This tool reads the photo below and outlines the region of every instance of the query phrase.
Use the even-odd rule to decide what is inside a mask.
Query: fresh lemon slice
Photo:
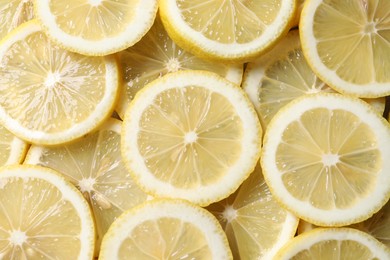
[[[116,101],[118,86],[118,70],[116,60],[112,57],[89,57],[66,51],[52,44],[42,31],[38,22],[34,20],[24,24],[9,34],[7,38],[1,42],[0,47],[0,105],[0,122],[9,130],[19,137],[32,143],[47,144],[58,144],[73,140],[82,136],[98,126],[103,120],[111,115]]]
[[[0,126],[0,166],[12,164],[17,164],[22,162],[23,160],[28,147],[28,144],[15,136],[5,128],[1,125]]]
[[[138,184],[149,193],[158,197],[182,198],[198,204],[204,206],[222,199],[234,192],[253,170],[259,158],[262,132],[255,110],[241,88],[214,73],[203,71],[195,71],[187,70],[168,74],[163,77],[152,82],[138,93],[127,110],[124,121],[122,135],[122,156]]]
[[[207,210],[184,201],[164,199],[166,200],[160,200],[150,201],[132,210],[127,211],[120,216],[112,225],[103,240],[102,247],[100,254],[99,259],[106,260],[124,259],[130,256],[135,259],[232,259],[231,254],[226,237],[217,220]]]
[[[390,163],[387,159],[390,155],[390,127],[387,121],[372,109],[370,105],[358,99],[338,94],[319,93],[302,97],[291,102],[279,111],[271,121],[265,133],[261,161],[265,178],[275,197],[292,212],[306,221],[322,226],[341,226],[359,222],[368,218],[380,209],[390,197]]]
[[[120,62],[122,69],[123,78],[121,86],[122,95],[120,97],[116,110],[121,117],[123,118],[128,105],[134,97],[136,93],[148,83],[159,77],[169,73],[184,69],[205,70],[215,72],[240,86],[243,70],[243,64],[234,65],[207,61],[199,58],[177,46],[167,34],[161,22],[159,16],[157,16],[154,25],[146,35],[135,45],[119,53]]]
[[[21,24],[29,20],[33,19],[34,15],[33,5],[32,0],[14,0],[10,1],[0,1],[0,40],[2,39],[10,32]]]
[[[1,258],[6,259],[92,259],[94,248],[94,224],[88,204],[78,190],[67,182],[54,171],[43,167],[19,165],[17,166],[5,166],[0,171],[0,195],[1,199],[0,216],[0,236]]]
[[[273,257],[280,248],[295,235],[298,222],[298,218],[293,215],[279,205],[279,204],[273,197],[268,187],[263,178],[260,166],[257,166],[255,170],[234,194],[223,200],[210,205],[206,208],[215,215],[220,222],[227,236],[234,259],[273,259]]]
[[[72,143],[53,147],[48,147],[33,145],[29,150],[24,163],[27,164],[36,164],[51,168],[61,173],[81,191],[90,204],[97,226],[98,244],[111,224],[122,212],[146,201],[147,195],[135,184],[123,163],[120,152],[120,139],[121,121],[111,118],[96,131],[87,135],[81,139]]]
[[[298,260],[309,259],[325,259],[329,260],[344,259],[362,259],[381,259],[385,260],[390,258],[390,250],[371,236],[363,232],[349,228],[332,228],[328,229],[320,228],[307,232],[292,239],[286,246],[281,249],[275,259],[285,260],[290,259]]]
[[[110,54],[123,50],[139,41],[146,33],[152,25],[156,15],[158,5],[157,0],[117,0],[113,1],[101,0],[68,0],[64,1],[52,0],[37,0],[34,2],[36,15],[49,37],[61,46],[71,51],[87,55],[98,55],[98,56]]]
[[[301,14],[305,1],[306,0],[297,0],[297,6],[294,19],[292,23],[292,26],[290,27],[297,27],[299,24]]]
[[[267,0],[247,1],[237,0],[227,1],[213,0],[209,1],[199,0],[163,0],[159,2],[160,12],[164,25],[172,39],[185,49],[205,58],[231,61],[245,61],[249,60],[270,48],[275,42],[291,28],[290,24],[295,14],[296,0],[283,0],[273,1]]]
[[[293,100],[301,96],[321,92],[336,92],[318,78],[312,70],[303,55],[300,42],[298,30],[292,30],[270,51],[251,62],[247,64],[244,75],[242,85],[255,107],[264,130],[272,118],[281,108]],[[364,100],[369,103],[382,115],[385,109],[385,97],[378,98],[366,99]]]
[[[390,1],[346,1],[312,0],[305,3],[301,16],[299,28],[301,35],[303,51],[310,65],[319,77],[330,86],[342,93],[363,97],[376,97],[390,95],[390,54],[389,17]]]

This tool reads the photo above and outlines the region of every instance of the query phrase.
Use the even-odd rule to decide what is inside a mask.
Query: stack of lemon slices
[[[0,2],[0,257],[10,259],[147,259],[366,259],[390,259],[389,201],[390,195],[390,136],[389,112],[390,80],[390,2],[375,0],[356,1],[308,0],[207,1],[202,0],[15,0]]]

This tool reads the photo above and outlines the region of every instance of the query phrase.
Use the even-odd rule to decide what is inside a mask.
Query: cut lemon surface
[[[94,224],[88,204],[78,190],[69,183],[56,172],[44,167],[19,165],[20,166],[6,166],[0,170],[0,195],[1,199],[0,216],[0,255],[2,259],[92,259],[94,248]]]
[[[291,21],[294,17],[296,5],[295,0],[283,0],[273,1],[267,0],[247,1],[237,0],[227,1],[213,0],[209,1],[197,0],[163,0],[159,2],[160,12],[164,25],[172,39],[185,49],[194,53],[200,56],[212,59],[232,61],[245,61],[249,60],[270,48],[277,40],[289,30]]]
[[[102,247],[99,258],[103,260],[111,260],[128,258],[133,259],[232,259],[231,254],[226,237],[217,220],[207,210],[184,201],[164,199],[166,200],[160,200],[150,201],[132,210],[127,211],[120,216],[112,225],[103,240]]]
[[[119,53],[120,61],[123,73],[123,78],[121,86],[122,95],[121,95],[116,109],[119,115],[123,118],[127,107],[137,92],[147,84],[157,78],[169,73],[184,69],[205,70],[215,72],[240,86],[243,70],[243,64],[231,65],[203,60],[184,50],[174,43],[167,34],[161,22],[159,16],[157,16],[154,25],[146,35],[135,45]]]
[[[139,41],[146,33],[152,25],[156,15],[158,5],[157,0],[69,0],[65,1],[51,0],[37,0],[34,2],[36,15],[49,37],[61,46],[71,51],[87,55],[98,55],[98,56],[110,54],[123,50]]]
[[[12,164],[17,164],[22,162],[23,160],[28,147],[28,144],[15,136],[5,128],[1,125],[0,126],[0,166]]]
[[[390,163],[387,159],[390,155],[390,126],[386,120],[373,110],[371,106],[359,99],[337,94],[320,93],[302,97],[291,102],[279,111],[271,121],[265,133],[261,161],[265,178],[274,196],[287,208],[301,218],[309,222],[322,226],[340,226],[360,222],[370,217],[386,203],[390,194]]]
[[[34,15],[33,5],[32,0],[14,0],[10,1],[0,1],[0,40],[4,38],[8,33],[17,27],[21,24],[29,20],[33,19]]]
[[[254,169],[260,154],[261,139],[262,131],[255,110],[240,87],[211,72],[186,70],[168,74],[161,78],[154,81],[140,91],[127,109],[122,130],[122,155],[128,167],[138,184],[149,193],[156,196],[186,199],[197,204],[204,206],[222,199],[233,193]]]
[[[336,92],[318,78],[308,64],[302,52],[298,30],[292,30],[270,51],[253,61],[248,63],[246,67],[243,79],[242,86],[254,105],[258,114],[264,130],[272,118],[281,108],[293,100],[301,96],[321,92]],[[385,97],[366,99],[364,100],[369,103],[382,115],[385,108]]]
[[[34,20],[22,25],[11,33],[0,44],[0,103],[0,122],[9,130],[19,137],[32,143],[47,144],[58,144],[73,140],[82,136],[98,126],[102,121],[111,115],[116,101],[118,86],[118,70],[116,60],[112,57],[89,57],[66,51],[52,44],[42,31],[38,22]]]
[[[110,118],[96,131],[87,135],[81,139],[72,143],[54,147],[46,147],[34,145],[30,148],[26,157],[25,164],[36,164],[51,168],[61,173],[81,191],[90,204],[96,222],[98,239],[99,242],[111,224],[122,212],[146,201],[147,195],[135,184],[123,163],[120,152],[120,137],[121,121]]]
[[[283,208],[275,200],[263,178],[260,166],[257,166],[255,170],[245,182],[240,187],[237,191],[226,199],[210,205],[206,208],[217,217],[227,236],[234,259],[272,259],[278,250],[289,240],[294,237],[299,219]]]
[[[275,259],[285,260],[290,259],[298,260],[311,259],[325,259],[329,260],[348,259],[362,260],[371,259],[377,259],[384,260],[390,258],[390,250],[374,238],[366,233],[350,228],[332,228],[328,229],[320,228],[307,232],[292,239],[286,246],[281,249]]]
[[[354,1],[312,0],[305,3],[301,16],[299,28],[301,35],[303,51],[310,65],[319,77],[330,86],[340,92],[362,97],[376,97],[390,95],[390,21],[390,2],[385,0]]]

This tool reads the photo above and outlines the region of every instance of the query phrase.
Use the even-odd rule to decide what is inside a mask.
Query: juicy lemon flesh
[[[137,139],[140,153],[144,160],[146,166],[155,177],[176,187],[191,188],[208,185],[217,182],[225,173],[230,166],[234,164],[239,157],[242,149],[240,140],[244,130],[241,121],[234,108],[226,98],[219,94],[196,86],[189,86],[184,88],[173,88],[162,92],[156,96],[153,103],[146,108],[140,119],[140,130]]]
[[[282,0],[247,1],[237,0],[228,1],[212,0],[208,1],[198,0],[179,0],[177,5],[185,22],[192,28],[207,38],[214,41],[227,44],[235,43],[242,44],[250,42],[260,37],[268,26],[273,23],[278,14]]]
[[[52,133],[60,132],[84,121],[95,109],[105,95],[105,77],[106,71],[104,59],[97,57],[88,57],[66,51],[52,45],[43,32],[36,32],[13,44],[2,59],[4,69],[0,73],[2,80],[0,84],[0,103],[7,113],[27,129]]]
[[[260,116],[264,125],[268,125],[270,121],[279,110],[282,107],[294,99],[306,94],[317,93],[323,91],[330,91],[329,87],[316,77],[304,58],[301,48],[297,48],[288,52],[287,56],[276,62],[267,68],[261,81],[261,86],[258,91],[258,96],[260,104],[259,111]]]
[[[54,169],[61,173],[81,191],[91,206],[93,214],[96,220],[97,232],[99,236],[103,236],[106,232],[114,220],[125,210],[133,207],[145,201],[147,196],[132,180],[121,159],[120,148],[120,135],[112,130],[105,130],[91,134],[76,142],[61,146],[48,148],[41,154],[38,164],[44,166]]]
[[[130,24],[134,17],[135,13],[133,6],[137,6],[142,0],[127,0],[113,1],[91,0],[70,0],[68,1],[51,1],[49,5],[50,11],[55,17],[57,25],[66,33],[73,36],[81,36],[85,39],[90,40],[100,40],[100,39],[113,37],[125,31],[126,27],[125,24]]]
[[[52,185],[45,181],[32,178],[27,179],[13,178],[4,184],[0,190],[1,201],[0,216],[0,248],[2,255],[5,259],[36,259],[40,258],[77,259],[81,246],[81,242],[79,238],[81,227],[81,221],[73,205],[69,202],[63,199],[62,193]]]
[[[34,16],[33,6],[32,1],[20,0],[15,1],[3,1],[0,4],[0,39],[4,38],[9,32],[17,27],[21,24],[27,21],[32,19]]]
[[[155,220],[148,220],[143,222],[136,226],[128,236],[122,243],[119,250],[119,259],[125,259],[130,253],[133,259],[204,259],[212,259],[212,252],[204,235],[197,227],[190,223],[178,219],[166,217],[162,217]]]
[[[219,202],[210,205],[206,208],[217,217],[227,236],[231,247],[234,259],[258,259],[274,247],[275,244],[278,240],[287,216],[287,211],[280,207],[278,203],[272,198],[272,195],[262,175],[260,166],[257,166],[254,171],[246,181],[242,184],[238,190],[227,198]]]
[[[0,166],[5,165],[8,161],[9,158],[11,154],[11,145],[14,138],[15,138],[13,134],[0,125],[0,152],[1,150],[0,157]]]
[[[341,241],[337,240],[327,240],[316,243],[309,248],[301,251],[290,259],[296,260],[313,259],[376,259],[370,249],[364,245],[356,241],[350,240],[345,240]]]
[[[290,123],[283,134],[281,144],[277,147],[276,160],[277,166],[282,175],[282,180],[287,190],[298,200],[306,201],[315,207],[326,210],[338,208],[343,209],[354,205],[357,199],[365,196],[375,184],[376,176],[381,169],[382,161],[378,146],[378,141],[369,126],[352,113],[344,110],[331,110],[323,108],[317,108],[304,113],[299,120]]]
[[[154,24],[148,33],[136,44],[130,48],[120,52],[120,60],[123,70],[123,75],[124,89],[126,101],[122,101],[128,103],[133,100],[136,93],[148,83],[168,73],[175,72],[182,69],[205,70],[214,72],[224,77],[229,69],[228,65],[203,60],[185,51],[175,44],[166,32],[158,15]],[[122,116],[126,109],[123,107]]]
[[[373,82],[384,83],[390,83],[390,53],[389,48],[390,36],[389,31],[390,27],[389,16],[390,2],[377,0],[371,1],[350,1],[324,0],[318,7],[314,15],[313,29],[315,37],[317,41],[317,50],[320,58],[326,67],[333,71],[343,80],[357,84],[368,84]]]

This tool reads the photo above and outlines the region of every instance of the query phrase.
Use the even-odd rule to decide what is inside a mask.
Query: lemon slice
[[[132,210],[127,211],[120,216],[112,225],[103,240],[102,247],[99,258],[103,260],[108,260],[123,259],[130,256],[134,259],[232,259],[231,254],[226,237],[218,222],[213,215],[208,212],[204,209],[184,201],[176,200],[166,200],[160,200],[150,201]]]
[[[33,5],[32,0],[15,0],[11,1],[0,1],[0,40],[2,39],[10,32],[21,24],[29,20],[33,19],[34,15]]]
[[[1,199],[0,206],[0,237],[1,259],[92,259],[94,248],[94,225],[89,206],[77,189],[67,182],[54,171],[43,167],[19,165],[3,167],[0,171],[0,195]]]
[[[327,229],[321,228],[307,232],[292,239],[286,246],[281,249],[275,259],[285,260],[283,259],[293,259],[299,260],[302,259],[327,259],[331,260],[336,259],[390,259],[390,250],[371,236],[363,232],[349,228],[333,228]]]
[[[212,59],[232,61],[247,61],[265,51],[275,43],[283,35],[289,31],[291,21],[294,17],[296,4],[294,0],[287,0],[271,1],[267,0],[247,1],[238,0],[226,1],[213,0],[209,1],[197,0],[163,0],[159,2],[160,12],[164,25],[172,39],[185,49],[194,53],[200,56]]]
[[[22,162],[23,160],[28,147],[28,144],[23,141],[15,136],[5,128],[1,125],[0,126],[0,166],[12,164],[17,164]]]
[[[114,53],[127,48],[140,40],[146,33],[152,25],[156,15],[158,5],[156,0],[122,0],[118,1],[96,0],[69,0],[65,1],[49,0],[37,0],[34,2],[36,15],[49,37],[61,46],[71,51],[87,55],[100,56]]]
[[[125,116],[122,134],[122,156],[138,184],[149,193],[158,197],[182,198],[198,204],[204,206],[222,199],[234,192],[253,170],[259,157],[262,131],[255,111],[243,92],[238,86],[212,72],[187,70],[168,74],[161,78],[154,81],[140,91],[130,105]]]
[[[346,1],[312,0],[305,3],[301,16],[299,29],[301,33],[303,51],[310,65],[319,77],[330,86],[340,92],[362,97],[376,97],[390,95],[390,54],[389,17],[390,1]]]
[[[34,20],[22,25],[12,32],[8,36],[0,45],[0,108],[0,121],[6,128],[17,136],[32,143],[47,144],[58,144],[73,140],[82,136],[98,126],[103,120],[111,115],[116,101],[118,86],[118,70],[116,60],[112,57],[89,57],[66,51],[55,46],[51,43],[42,31],[38,22]]]
[[[29,150],[24,163],[27,164],[35,164],[51,168],[63,174],[67,180],[74,184],[83,194],[90,204],[96,222],[98,239],[98,244],[113,221],[124,211],[144,202],[148,196],[142,191],[135,184],[123,163],[120,152],[120,137],[121,121],[116,119],[110,118],[96,131],[91,133],[79,140],[68,144],[52,147],[48,147],[33,145]]]
[[[297,0],[297,6],[295,14],[295,16],[292,22],[292,26],[290,27],[298,27],[300,19],[301,14],[304,4],[305,0]]]
[[[291,102],[279,111],[271,121],[265,133],[261,161],[265,178],[272,192],[279,201],[295,214],[308,222],[322,226],[341,226],[359,222],[368,218],[381,208],[389,198],[390,192],[390,163],[387,159],[390,155],[390,127],[387,121],[373,110],[368,104],[358,99],[338,94],[320,93],[302,97]]]
[[[220,222],[227,236],[234,259],[272,259],[278,250],[289,240],[294,236],[297,228],[298,218],[293,215],[279,205],[272,195],[263,178],[260,166],[256,166],[255,170],[234,194],[223,200],[210,205],[206,208],[215,215]]]
[[[292,30],[270,51],[253,61],[248,63],[246,67],[243,79],[242,86],[254,105],[258,114],[264,130],[272,118],[281,108],[293,100],[304,95],[322,92],[336,92],[318,78],[312,70],[303,55],[300,42],[298,30]],[[382,115],[385,108],[385,97],[377,98],[363,99],[369,103]]]
[[[243,72],[243,64],[234,65],[207,61],[197,57],[177,46],[167,34],[161,22],[159,16],[157,16],[154,25],[146,35],[135,45],[119,53],[120,61],[122,69],[123,78],[121,86],[122,95],[121,95],[116,109],[119,115],[123,118],[127,107],[138,91],[148,83],[159,77],[168,73],[174,72],[185,69],[204,70],[215,72],[240,86]]]

